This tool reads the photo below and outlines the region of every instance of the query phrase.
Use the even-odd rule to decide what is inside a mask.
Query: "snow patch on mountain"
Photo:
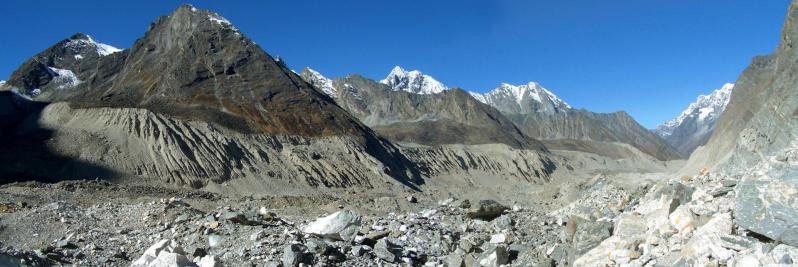
[[[95,41],[91,36],[87,35],[85,39],[75,39],[71,40],[64,45],[67,48],[73,49],[73,50],[77,51],[85,46],[94,47],[99,55],[104,56],[112,54],[123,50],[106,44]],[[80,59],[81,57],[76,56],[75,55],[76,59]]]
[[[74,87],[82,83],[78,78],[72,71],[64,69],[60,69],[52,67],[49,67],[49,70],[54,74],[53,83],[58,84],[57,89],[66,89]]]
[[[333,98],[337,97],[338,92],[336,88],[334,87],[331,79],[327,78],[318,72],[310,68],[306,68],[306,71],[310,74],[309,77],[305,77],[306,81],[312,85],[322,90],[326,94]]]
[[[442,92],[449,89],[448,87],[428,75],[426,75],[417,70],[407,71],[399,66],[395,66],[386,78],[379,82],[389,86],[393,89],[399,91],[405,91],[418,94],[434,94]]]
[[[674,131],[687,120],[695,117],[699,123],[712,123],[718,118],[725,108],[729,101],[734,84],[728,83],[708,95],[702,95],[697,98],[696,102],[690,104],[679,116],[656,127],[655,132],[662,137],[666,137],[672,135]]]
[[[226,28],[230,28],[232,30],[238,35],[240,34],[239,31],[230,21],[223,17],[218,14],[211,12],[212,13],[208,14],[208,19],[213,22],[221,26]]]

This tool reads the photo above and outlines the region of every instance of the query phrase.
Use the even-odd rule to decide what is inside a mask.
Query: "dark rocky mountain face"
[[[478,101],[461,89],[446,90],[436,94],[417,94],[393,89],[386,85],[357,75],[351,75],[345,78],[334,80],[332,83],[337,92],[336,101],[363,122],[391,140],[429,145],[452,144],[488,144],[497,143],[506,144],[512,147],[540,150],[545,150],[541,143],[524,135],[515,125],[495,109]],[[310,79],[312,73],[306,69],[302,75]]]
[[[129,50],[109,52],[107,47],[79,34],[56,44],[23,64],[8,81],[8,87],[17,88],[17,96],[45,103],[58,102],[36,113],[23,113],[52,133],[48,151],[72,156],[74,160],[100,164],[124,175],[141,175],[197,186],[243,177],[279,177],[283,179],[304,181],[311,186],[323,185],[337,187],[374,185],[372,178],[387,175],[406,183],[418,182],[414,166],[390,143],[375,133],[287,68],[283,62],[274,59],[218,14],[184,5],[170,15],[157,19]],[[31,125],[20,123],[8,126],[13,133]],[[322,157],[320,151],[327,149],[339,156]],[[341,168],[339,160],[359,163]]]
[[[184,118],[215,122],[241,131],[274,134],[296,134],[306,136],[363,135],[364,127],[336,105],[326,96],[318,92],[242,34],[225,19],[214,13],[184,5],[169,16],[162,17],[152,24],[144,37],[140,38],[129,51],[123,65],[110,81],[91,84],[89,90],[79,97],[70,101],[80,107],[142,107],[156,112]]]

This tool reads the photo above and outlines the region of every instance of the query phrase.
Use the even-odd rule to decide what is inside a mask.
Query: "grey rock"
[[[373,249],[374,254],[379,258],[387,262],[391,262],[392,263],[397,261],[399,256],[397,256],[401,254],[401,248],[386,238],[378,240]]]
[[[479,265],[487,267],[497,267],[509,263],[509,259],[510,255],[509,251],[506,246],[500,245],[490,250],[485,252],[479,260]]]
[[[357,236],[361,223],[361,216],[354,212],[349,210],[342,210],[328,216],[318,219],[302,229],[305,233],[312,234],[331,239],[338,240],[352,241]]]
[[[582,254],[597,246],[599,244],[605,239],[610,237],[612,234],[613,223],[605,221],[597,222],[590,222],[586,221],[578,224],[574,235],[573,244],[577,254]]]
[[[744,178],[737,188],[734,211],[735,217],[735,223],[741,227],[768,237],[774,240],[798,247],[798,183],[795,179],[798,175],[798,171],[789,171],[778,177],[768,178],[768,176]]]
[[[445,262],[444,266],[447,267],[465,267],[465,255],[456,253],[451,254],[445,258]]]
[[[283,253],[281,259],[284,267],[295,267],[300,265],[303,261],[305,257],[305,252],[306,248],[304,246],[297,244],[292,244],[284,246]]]

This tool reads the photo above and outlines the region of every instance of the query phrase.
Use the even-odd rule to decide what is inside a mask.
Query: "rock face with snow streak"
[[[696,102],[692,103],[677,117],[656,127],[655,132],[678,150],[683,156],[689,156],[697,147],[705,144],[715,129],[715,123],[729,102],[734,84],[725,84],[724,86],[714,91],[708,95],[702,95],[697,98]]]
[[[401,67],[395,66],[386,78],[380,81],[380,83],[387,85],[394,90],[420,94],[434,94],[443,92],[443,91],[450,89],[429,75],[424,74],[417,70],[407,71]]]
[[[11,87],[17,88],[19,92],[28,96],[47,101],[63,99],[76,93],[76,87],[84,81],[95,79],[95,69],[110,58],[123,56],[122,50],[113,47],[96,41],[86,34],[78,33],[59,42],[36,55],[24,63],[12,74],[7,83]]]
[[[314,70],[306,67],[300,75],[303,79],[315,87],[322,90],[326,94],[331,97],[336,98],[338,93],[337,90],[333,85],[332,80],[324,76],[318,72]]]

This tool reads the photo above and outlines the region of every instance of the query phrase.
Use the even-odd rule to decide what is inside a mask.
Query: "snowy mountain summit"
[[[718,118],[725,108],[729,101],[734,84],[728,83],[708,95],[702,95],[697,98],[696,102],[692,103],[677,117],[658,126],[656,129],[657,134],[663,137],[672,135],[677,128],[688,121],[693,121],[705,123],[705,124],[712,123]]]
[[[380,83],[385,84],[398,91],[405,91],[418,94],[434,94],[442,92],[449,89],[448,87],[428,75],[426,75],[417,70],[407,71],[399,66],[395,66],[386,78],[380,81]]]
[[[697,98],[696,102],[690,104],[679,116],[656,127],[655,133],[662,137],[683,153],[688,156],[697,146],[704,145],[713,132],[716,121],[724,110],[730,99],[734,84],[728,83],[708,95],[702,95]]]
[[[538,112],[551,113],[558,113],[572,108],[567,103],[539,84],[535,82],[529,82],[528,84],[520,85],[512,85],[507,83],[503,83],[498,87],[484,94],[475,93],[471,93],[475,98],[482,102],[495,107],[501,111],[508,113],[525,114]]]
[[[100,55],[103,56],[109,55],[123,50],[103,43],[95,41],[90,35],[79,33],[70,38],[70,40],[64,44],[65,48],[73,49],[75,51],[80,51],[87,47],[92,48]],[[81,59],[84,57],[81,55],[75,55],[75,59]]]

